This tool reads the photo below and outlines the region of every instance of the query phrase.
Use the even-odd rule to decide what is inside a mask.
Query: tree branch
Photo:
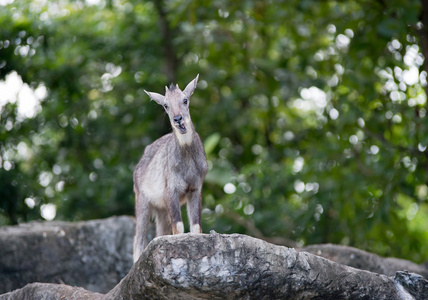
[[[273,244],[285,246],[293,248],[297,246],[296,242],[290,239],[282,237],[267,237],[257,228],[252,220],[248,220],[236,213],[231,211],[229,211],[224,213],[225,216],[231,219],[238,224],[242,226],[247,230],[248,234],[254,237],[265,241]]]

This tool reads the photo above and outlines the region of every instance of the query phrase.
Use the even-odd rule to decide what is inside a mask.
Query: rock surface
[[[116,287],[106,294],[93,293],[80,288],[54,284],[30,284],[23,288],[0,296],[0,300],[21,299],[92,299],[96,300],[107,299],[390,299],[424,299],[428,292],[428,281],[421,276],[405,272],[398,272],[395,278],[349,267],[306,252],[298,252],[293,249],[270,244],[261,240],[238,234],[227,235],[213,234],[190,234],[160,237],[152,241],[124,279]]]
[[[132,217],[113,217],[103,220],[97,220],[82,222],[33,222],[17,226],[8,226],[0,227],[0,294],[22,287],[29,283],[36,282],[59,283],[83,287],[87,290],[106,293],[114,287],[128,272],[132,265],[132,248],[134,229],[134,222]]]
[[[307,246],[298,250],[311,253],[348,266],[373,272],[390,276],[394,276],[397,272],[406,270],[413,273],[416,273],[428,278],[428,270],[427,265],[419,265],[407,260],[389,257],[385,258],[379,256],[375,254],[351,247],[331,244],[321,244],[317,245],[313,245]]]
[[[409,295],[410,299],[419,299],[418,293],[425,292],[424,280],[421,276],[420,288],[410,292],[391,277],[357,269],[332,262],[326,259],[304,252],[297,252],[293,249],[274,245],[251,237],[235,234],[231,235],[211,234],[209,235],[188,235],[161,237],[152,242],[122,282],[106,295],[106,299],[266,299],[406,299]]]
[[[151,242],[136,263],[132,266],[132,240],[134,232],[134,223],[131,217],[113,217],[108,219],[74,223],[60,222],[32,223],[26,225],[0,228],[0,286],[10,292],[0,295],[0,300],[23,299],[184,299],[404,299],[428,299],[428,281],[422,276],[404,270],[425,274],[426,268],[408,261],[384,258],[353,248],[334,245],[316,245],[297,250],[271,244],[262,240],[239,234],[189,234],[158,237]],[[355,269],[344,264],[352,265],[366,270]],[[29,283],[36,281],[55,283]],[[10,290],[26,285],[14,291]]]

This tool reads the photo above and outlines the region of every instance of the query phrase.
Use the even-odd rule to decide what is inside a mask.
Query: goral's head
[[[191,125],[191,121],[189,109],[190,97],[193,93],[196,87],[199,75],[194,79],[190,82],[182,92],[177,85],[170,84],[170,87],[165,87],[165,96],[157,93],[144,91],[149,95],[149,97],[153,100],[164,107],[165,110],[169,117],[172,126],[177,133],[182,134],[186,134],[188,130]]]

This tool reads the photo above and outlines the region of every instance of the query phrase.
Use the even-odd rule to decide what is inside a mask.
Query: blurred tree
[[[184,85],[199,72],[201,79],[191,104],[194,123],[205,144],[210,167],[204,190],[204,229],[222,232],[242,232],[264,237],[275,236],[296,241],[298,245],[326,242],[350,245],[385,255],[392,255],[420,261],[428,259],[428,133],[426,87],[427,71],[423,53],[427,53],[427,4],[420,0],[370,1],[183,1],[41,1],[9,0],[0,2],[0,67],[1,91],[13,91],[12,83],[18,81],[21,92],[0,94],[1,115],[0,120],[0,224],[9,224],[38,218],[76,220],[98,218],[118,214],[133,214],[132,172],[145,146],[170,130],[167,118],[161,116],[162,110],[148,99],[142,88],[162,92],[162,87],[172,81]]]

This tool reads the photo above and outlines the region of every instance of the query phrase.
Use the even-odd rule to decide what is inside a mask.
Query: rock
[[[353,248],[330,245],[320,245],[304,248],[343,263],[338,263],[304,251],[271,244],[262,240],[239,234],[188,234],[157,237],[149,244],[136,263],[132,266],[132,242],[134,231],[134,220],[129,217],[114,217],[105,220],[71,223],[61,222],[31,223],[26,225],[0,228],[0,284],[4,289],[23,285],[31,281],[58,282],[67,284],[41,283],[31,283],[19,289],[0,295],[0,300],[29,299],[83,299],[98,300],[123,299],[321,299],[428,299],[428,281],[420,275],[402,271],[396,272],[394,277],[346,266],[351,256],[351,263],[367,269],[378,266],[372,270],[387,272],[393,270],[379,267],[390,260]],[[399,260],[406,266],[415,267],[410,262]]]
[[[128,274],[113,290],[106,295],[104,299],[275,299],[403,299],[393,278],[345,266],[305,252],[297,252],[293,249],[280,246],[276,246],[251,237],[235,234],[231,235],[209,234],[211,235],[188,234],[182,235],[161,237],[152,241]]]
[[[407,271],[398,271],[395,276],[394,279],[398,288],[402,293],[405,300],[408,296],[410,300],[411,299],[428,299],[428,280],[421,276],[421,275],[410,273]]]
[[[394,276],[397,272],[406,270],[413,273],[416,273],[428,278],[428,266],[425,264],[419,265],[407,260],[395,258],[384,258],[372,253],[367,252],[356,248],[345,246],[329,244],[322,244],[318,245],[311,245],[298,250],[305,251],[313,254],[318,255],[338,263],[344,264],[348,266],[390,276]]]
[[[62,284],[42,283],[32,283],[27,285],[23,288],[1,295],[0,296],[1,300],[59,300],[102,300],[105,296],[102,294],[91,292],[79,287],[73,287],[66,285]]]
[[[8,226],[0,227],[0,294],[22,287],[31,282],[63,283],[82,287],[88,290],[105,293],[112,289],[127,273],[132,265],[132,248],[134,229],[134,222],[132,217],[113,217],[103,220],[97,220],[82,222],[34,222],[17,226]]]

